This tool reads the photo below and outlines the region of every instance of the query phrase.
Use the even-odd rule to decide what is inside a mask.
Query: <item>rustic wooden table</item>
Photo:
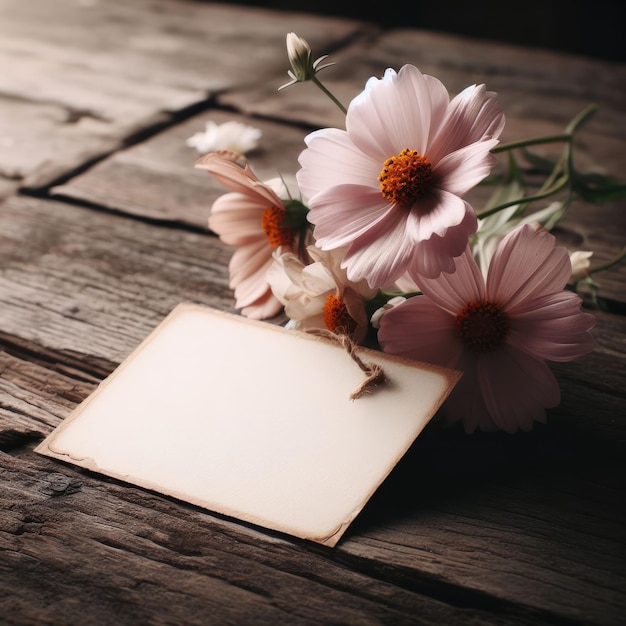
[[[564,397],[545,425],[523,435],[465,435],[432,422],[334,549],[278,535],[37,455],[32,449],[70,413],[180,301],[192,301],[233,312],[226,268],[232,251],[206,230],[210,203],[225,190],[193,166],[198,154],[184,143],[208,121],[244,120],[263,129],[262,148],[250,157],[260,178],[295,170],[304,134],[314,127],[343,124],[341,113],[309,84],[276,92],[286,80],[285,34],[292,30],[308,39],[317,54],[331,53],[336,65],[323,78],[345,103],[361,90],[368,77],[409,62],[440,78],[453,93],[476,81],[497,92],[508,119],[504,141],[557,132],[591,102],[600,108],[581,135],[593,160],[621,178],[626,170],[626,65],[411,30],[385,30],[369,23],[181,0],[0,0],[0,608],[1,624],[621,624],[626,606],[626,550],[624,546],[626,303],[624,264],[599,275],[603,308],[595,311],[597,347],[585,358],[555,367]],[[579,205],[573,206],[559,233],[569,245],[594,251],[593,266],[608,261],[624,247],[625,204]]]

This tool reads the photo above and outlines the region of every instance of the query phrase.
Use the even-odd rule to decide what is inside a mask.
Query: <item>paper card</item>
[[[181,303],[113,373],[59,426],[35,451],[194,504],[208,510],[333,547],[434,414],[460,377],[459,372],[400,359],[381,352],[359,349],[359,358],[382,365],[388,382],[354,401],[349,394],[361,383],[364,373],[344,348],[327,339],[195,305]]]

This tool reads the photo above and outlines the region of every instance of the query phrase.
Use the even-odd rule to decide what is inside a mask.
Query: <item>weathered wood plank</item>
[[[565,407],[553,413],[556,418],[530,435],[465,437],[432,427],[418,442],[348,534],[332,557],[367,576],[374,572],[388,583],[415,591],[426,588],[438,598],[470,597],[478,605],[485,602],[517,617],[527,614],[612,624],[624,605],[623,510],[617,503],[624,494],[623,425],[614,423],[625,407],[619,364],[624,364],[624,330],[625,318],[599,313],[599,346],[591,356],[568,366],[563,387]],[[153,226],[129,218],[33,198],[16,198],[4,203],[0,225],[2,258],[0,323],[7,341],[45,356],[68,354],[72,366],[80,360],[118,363],[179,300],[191,299],[228,309],[231,302],[224,280],[228,250],[211,236]],[[13,357],[5,359],[3,428],[33,437],[51,427],[93,384],[88,375],[83,382],[68,370],[50,373],[41,361],[37,367],[19,364],[19,349]],[[94,485],[109,484],[97,476]],[[55,559],[65,558],[54,548]],[[20,416],[12,425],[11,415]]]
[[[178,112],[217,93],[217,105],[238,109],[241,120],[262,125],[268,141],[251,160],[263,179],[294,164],[305,127],[340,124],[343,118],[310,84],[274,92],[286,79],[285,33],[291,29],[308,38],[319,55],[332,50],[337,66],[324,72],[342,100],[360,90],[366,77],[411,61],[457,90],[477,80],[500,92],[508,118],[506,139],[556,132],[592,99],[602,107],[583,135],[593,158],[623,177],[624,67],[423,33],[397,31],[381,36],[362,24],[173,0],[95,3],[0,0],[0,61],[13,64],[0,78],[0,114],[0,143],[9,148],[0,155],[0,196],[10,196],[18,184],[39,188],[113,150],[118,153],[54,190],[59,198],[84,201],[88,207],[20,196],[0,204],[0,347],[0,450],[0,491],[0,620],[4,623],[268,623],[621,624],[626,603],[626,553],[624,549],[625,429],[626,318],[599,312],[594,353],[576,362],[556,365],[564,399],[545,425],[525,435],[464,435],[433,422],[368,505],[336,549],[330,550],[256,529],[32,453],[30,444],[50,431],[120,362],[177,303],[186,299],[232,311],[227,271],[231,250],[205,231],[208,207],[222,190],[193,168],[194,154],[183,141],[215,116],[234,117],[215,108],[175,125]],[[623,245],[623,207],[615,204],[595,209],[576,204],[562,227],[563,241],[594,250],[598,264]],[[126,150],[117,150],[134,131],[166,122],[172,127]],[[623,294],[624,268],[597,277],[610,294]]]
[[[3,503],[0,519],[0,543],[4,556],[0,566],[0,615],[11,624],[50,623],[124,624],[129,623],[246,624],[379,624],[383,623],[510,624],[535,623],[542,613],[499,602],[494,619],[492,607],[480,608],[481,595],[459,607],[421,593],[418,578],[408,586],[356,570],[336,559],[333,552],[257,531],[160,496],[96,476],[28,452],[14,457],[0,452],[0,499]],[[548,613],[546,623],[555,623]]]
[[[195,148],[186,147],[185,141],[197,132],[203,132],[207,121],[218,123],[234,120],[259,128],[263,133],[259,148],[248,156],[255,173],[263,180],[280,176],[295,175],[298,168],[297,158],[304,145],[303,140],[305,133],[301,128],[260,119],[245,118],[232,112],[212,109],[164,130],[154,137],[124,150],[117,152],[85,172],[50,190],[54,198],[79,200],[133,215],[185,224],[206,230],[212,202],[227,190],[205,172],[195,169],[194,164],[200,155]]]
[[[291,597],[284,605],[287,611],[297,599],[292,584],[280,583],[282,572],[297,570],[305,588],[311,552],[347,570],[330,581],[317,570],[311,579],[362,599],[373,594],[371,576],[387,585],[466,608],[459,617],[447,607],[443,614],[419,613],[426,624],[443,618],[448,623],[492,623],[486,615],[472,615],[479,608],[495,613],[494,623],[563,623],[618,624],[624,603],[625,560],[623,534],[624,454],[609,443],[576,438],[559,424],[517,437],[494,435],[469,437],[431,426],[402,461],[333,552],[202,513],[191,507],[27,452],[0,456],[0,498],[5,504],[1,522],[0,539],[11,558],[8,565],[15,590],[8,605],[30,620],[45,609],[31,599],[55,591],[65,597],[92,593],[92,585],[120,604],[120,612],[132,611],[133,596],[126,595],[139,579],[163,586],[173,600],[187,588],[192,606],[202,606],[217,592],[211,584],[216,577],[249,590],[257,574],[254,563],[244,566],[250,577],[242,581],[242,569],[218,538],[220,558],[212,549],[217,537],[230,536],[236,554],[247,560],[281,547],[271,562],[264,561],[266,585],[277,584]],[[88,391],[89,384],[58,389],[63,405]],[[190,576],[173,586],[155,572],[165,574],[172,567],[184,569]],[[150,595],[150,602],[140,603],[147,616],[165,609]],[[207,565],[219,558],[225,571],[205,579]],[[385,614],[380,619],[410,623],[413,617]],[[110,607],[107,603],[89,608],[94,619]],[[47,388],[42,395],[44,405],[58,397]],[[250,598],[240,598],[242,616],[250,609]],[[69,378],[48,372],[46,382]],[[79,559],[79,569],[66,567],[73,557]],[[37,562],[38,578],[27,576]],[[62,607],[62,615],[73,616],[71,607]],[[88,567],[79,554],[91,553]],[[396,601],[407,609],[406,597]],[[180,619],[170,608],[165,614]],[[111,548],[119,560],[109,559]],[[356,579],[352,589],[346,581]]]
[[[44,354],[46,358],[39,357],[13,346],[10,352],[6,347],[0,354],[0,450],[7,450],[24,445],[28,440],[40,440],[47,435],[67,417],[74,408],[94,390],[101,379],[113,369],[112,365],[98,376],[77,369],[70,364],[71,358],[67,355],[63,364],[63,356],[55,358],[50,354]]]
[[[318,46],[331,47],[363,28],[359,22],[184,0],[153,0],[90,2],[34,0],[25,4],[16,0],[1,0],[0,5],[0,128],[1,144],[14,147],[0,154],[0,175],[21,177],[28,188],[38,188],[122,146],[124,141],[138,132],[172,119],[176,113],[203,102],[220,91],[265,81],[286,71],[285,35],[290,29],[309,27]]]
[[[7,199],[0,212],[0,299],[3,331],[58,351],[69,351],[117,363],[181,301],[194,301],[233,311],[232,293],[228,287],[227,267],[232,250],[210,235],[156,227],[129,218],[117,217],[96,211],[33,198],[19,197]]]
[[[453,93],[472,82],[486,82],[489,88],[497,90],[508,119],[503,141],[561,133],[574,116],[591,103],[598,103],[599,111],[581,132],[574,159],[580,169],[605,172],[622,178],[626,162],[623,149],[623,112],[626,100],[618,85],[626,79],[626,68],[622,65],[543,51],[534,51],[424,32],[399,30],[392,33],[371,32],[351,40],[332,55],[338,66],[325,70],[325,82],[346,102],[360,91],[369,75],[380,75],[386,66],[397,67],[412,60],[445,82]],[[198,177],[192,169],[194,158],[184,146],[185,138],[202,129],[206,120],[224,121],[234,119],[264,128],[263,149],[251,161],[261,177],[298,171],[297,156],[304,146],[303,139],[308,129],[329,125],[343,126],[343,115],[313,84],[299,85],[278,93],[276,87],[284,82],[284,74],[248,88],[239,86],[218,95],[218,101],[247,115],[211,110],[176,126],[139,145],[117,153],[85,173],[52,190],[57,197],[71,197],[139,215],[160,217],[204,227],[211,203],[224,189]],[[626,230],[623,201],[597,207],[577,202],[563,225],[564,242],[572,248],[593,250],[593,266],[598,267],[614,259],[623,249],[623,234]],[[599,276],[603,297],[624,303],[625,263]],[[480,211],[490,192],[481,188],[470,193],[467,198]],[[536,148],[540,154],[559,154],[560,144]],[[269,123],[256,116],[289,122],[297,125]]]
[[[5,201],[0,214],[0,291],[2,330],[6,333],[57,352],[68,351],[118,364],[140,340],[181,301],[189,300],[233,311],[232,293],[228,287],[228,263],[233,250],[209,234],[155,226],[131,218],[36,198],[17,197]],[[599,354],[624,359],[625,345],[619,338],[623,332],[624,317],[603,316],[598,319],[611,326],[604,339],[601,325],[596,331]],[[579,370],[580,381],[585,381],[585,374]]]
[[[52,188],[51,193],[54,198],[78,200],[133,215],[185,224],[205,229],[212,202],[227,190],[203,172],[192,167],[199,154],[185,145],[185,140],[203,127],[208,119],[218,123],[234,120],[253,125],[263,130],[260,149],[249,156],[252,167],[261,179],[296,174],[298,167],[297,158],[304,146],[305,129],[294,126],[250,118],[229,112],[211,110],[172,127],[146,141],[114,154],[89,170],[64,184]],[[626,230],[626,215],[623,202],[613,202],[600,205],[590,205],[579,201],[574,203],[556,232],[561,243],[571,249],[593,250],[592,268],[607,264],[623,251],[623,234]],[[600,296],[623,303],[626,298],[623,286],[626,281],[626,264],[622,263],[595,277],[601,286]],[[468,194],[468,199],[479,211],[492,192],[489,187],[479,187]],[[605,138],[596,135],[595,147],[605,145]],[[620,157],[609,161],[613,168],[624,159]]]
[[[313,56],[332,53],[328,60],[337,64],[319,74],[325,85],[346,105],[361,90],[370,76],[381,77],[387,67],[398,69],[406,63],[415,64],[423,72],[438,77],[454,95],[473,83],[485,83],[489,89],[498,93],[499,101],[509,118],[562,127],[584,108],[595,102],[601,107],[594,121],[595,131],[608,137],[624,137],[623,112],[626,99],[622,87],[626,79],[626,65],[559,53],[470,39],[415,29],[409,30],[395,29],[382,31],[365,32],[340,49],[332,50],[320,48],[313,44]],[[235,90],[220,94],[220,101],[251,115],[275,116],[279,110],[281,118],[314,126],[342,126],[344,117],[335,105],[311,84],[297,85],[277,94],[275,89],[282,84],[280,76],[275,83],[259,84],[245,90]],[[520,137],[504,135],[506,140]]]

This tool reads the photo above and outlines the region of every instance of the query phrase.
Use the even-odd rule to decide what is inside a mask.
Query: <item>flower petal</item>
[[[450,273],[441,273],[437,278],[429,278],[422,276],[416,281],[425,295],[447,312],[455,317],[463,310],[468,303],[483,301],[485,292],[484,281],[476,263],[472,256],[470,247],[468,245],[463,254],[454,259],[454,271]]]
[[[268,291],[251,305],[242,308],[241,313],[242,315],[251,319],[262,320],[271,318],[277,315],[281,311],[282,307],[281,303],[276,299],[270,291]]]
[[[222,241],[230,245],[239,246],[246,245],[254,241],[264,240],[268,246],[267,239],[262,229],[262,214],[267,206],[259,206],[257,200],[248,198],[238,193],[226,193],[214,202],[208,222],[209,229],[216,233]]]
[[[458,224],[449,223],[441,235],[435,231],[429,239],[422,240],[415,248],[414,261],[408,268],[409,274],[418,285],[425,279],[435,278],[443,272],[453,274],[456,270],[456,258],[463,254],[468,243],[469,237],[475,232],[477,222],[475,214],[469,205],[462,200],[450,195],[447,204],[450,205],[452,197],[457,207],[463,209],[462,218]]]
[[[422,296],[415,296],[392,308],[382,316],[378,336],[383,351],[419,361],[450,367],[456,367],[462,348],[454,326],[454,318],[448,314],[427,298]]]
[[[534,421],[545,422],[545,408],[555,407],[560,401],[560,392],[558,384],[552,372],[544,362],[533,358],[512,348],[506,348],[482,354],[477,361],[477,379],[489,414],[498,428],[510,433],[515,433],[518,429],[531,430]]]
[[[231,191],[241,193],[251,198],[255,198],[269,206],[282,206],[282,203],[274,191],[261,182],[251,169],[247,160],[239,154],[225,151],[208,153],[196,161],[195,167],[209,172],[223,185]]]
[[[380,219],[372,225],[358,237],[354,241],[347,251],[342,264],[347,270],[347,276],[351,281],[356,282],[365,279],[371,288],[378,288],[391,283],[405,273],[414,251],[414,246],[406,233],[406,215],[404,209],[396,206],[391,208],[384,220]]]
[[[417,150],[421,155],[425,154],[433,127],[437,128],[444,116],[449,100],[448,92],[440,81],[432,77],[426,77],[413,65],[404,65],[397,74],[393,69],[387,69],[381,81],[375,78],[368,81],[363,92],[350,103],[346,118],[346,126],[348,134],[358,148],[363,152],[378,158],[381,164],[388,158],[397,154],[403,149],[408,147]]]
[[[467,434],[471,434],[477,429],[488,432],[498,430],[487,410],[477,379],[476,360],[475,354],[463,349],[454,368],[462,372],[462,377],[444,403],[440,411],[441,415],[445,421],[451,424],[462,423]]]
[[[511,319],[511,325],[507,343],[520,351],[536,358],[554,361],[569,361],[589,353],[594,348],[594,340],[589,331],[593,326],[595,321],[593,315],[580,312],[581,298],[573,293],[564,291],[534,301],[522,309],[521,304]]]
[[[318,130],[306,136],[305,141],[308,147],[299,155],[299,161],[301,168],[296,175],[299,188],[304,198],[308,201],[319,192],[332,186],[346,184],[353,184],[372,187],[377,190],[380,197],[380,189],[377,179],[382,165],[382,161],[375,159],[356,148],[345,131],[331,128]]]
[[[435,164],[446,155],[465,147],[473,143],[488,139],[497,139],[502,131],[505,120],[504,115],[497,103],[495,93],[486,91],[485,85],[473,85],[466,88],[451,101],[445,117],[437,134],[429,146],[427,153],[431,163]]]
[[[315,226],[314,233],[317,245],[323,249],[332,249],[344,246],[352,242],[357,238],[365,234],[391,213],[393,207],[381,197],[380,192],[366,187],[345,184],[332,187],[327,190],[316,195],[310,202],[310,209],[306,218]]]
[[[511,231],[500,243],[490,263],[487,279],[487,294],[491,300],[499,303],[512,316],[517,305],[525,301],[531,301],[561,291],[565,286],[571,274],[571,265],[566,248],[559,246],[555,247],[556,238],[544,229],[538,231],[526,224]]]
[[[444,156],[434,167],[433,171],[437,179],[437,186],[450,193],[462,196],[488,176],[497,159],[489,151],[498,144],[497,140],[485,140],[468,145]]]

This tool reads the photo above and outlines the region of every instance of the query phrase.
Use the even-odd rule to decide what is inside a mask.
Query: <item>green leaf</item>
[[[547,174],[552,172],[559,162],[558,160],[538,155],[528,150],[524,149],[522,153],[526,161],[536,169]]]
[[[626,198],[626,184],[613,177],[596,173],[591,173],[583,174],[579,172],[575,172],[573,180],[573,187],[575,191],[581,198],[590,203],[596,204],[600,204],[604,202],[619,200]]]

